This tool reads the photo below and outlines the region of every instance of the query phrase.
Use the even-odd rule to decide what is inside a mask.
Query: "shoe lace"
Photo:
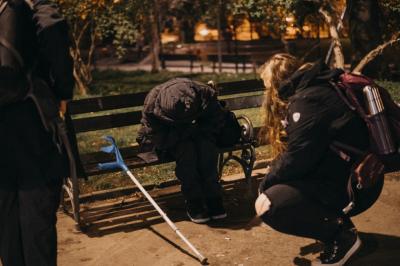
[[[338,246],[338,242],[336,241],[331,242],[333,243],[327,244],[326,244],[324,248],[322,253],[320,254],[320,258],[322,262],[329,262],[335,259],[336,258],[339,247]]]

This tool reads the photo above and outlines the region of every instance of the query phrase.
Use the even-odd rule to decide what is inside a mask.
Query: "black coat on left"
[[[23,71],[45,80],[49,85],[58,100],[67,100],[72,98],[73,87],[74,83],[72,72],[72,60],[69,54],[69,47],[70,43],[66,21],[60,16],[56,8],[48,1],[34,1],[34,10],[30,9],[25,2],[12,0],[0,17],[0,32],[15,48],[21,56],[24,62]],[[0,108],[0,138],[2,143],[0,157],[0,168],[1,172],[0,185],[15,185],[17,177],[24,177],[27,181],[22,185],[32,187],[41,183],[45,183],[54,179],[58,181],[62,177],[68,175],[68,163],[64,155],[59,154],[52,140],[52,136],[44,129],[35,106],[30,100],[23,100],[19,102]],[[0,64],[18,68],[19,66],[5,48],[0,46]]]

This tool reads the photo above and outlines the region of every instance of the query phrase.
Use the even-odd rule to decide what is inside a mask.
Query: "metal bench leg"
[[[225,153],[220,153],[219,156],[218,168],[219,172],[219,176],[221,179],[222,175],[223,168],[229,160],[233,160],[239,163],[242,167],[247,185],[247,190],[246,197],[250,198],[254,198],[255,196],[253,192],[253,185],[254,183],[252,177],[252,173],[254,165],[256,158],[255,148],[252,146],[243,149],[240,157],[236,156],[232,152],[228,152],[228,155],[225,159],[224,154]]]
[[[64,192],[65,188],[64,187],[66,182],[66,178],[65,180],[64,178],[63,183],[60,195],[60,206],[63,212],[67,213],[67,209],[65,199],[65,190]]]
[[[242,150],[242,152],[241,156],[242,160],[246,162],[245,165],[246,167],[243,168],[245,175],[247,186],[247,191],[248,195],[250,198],[255,197],[254,192],[253,194],[254,180],[252,177],[252,173],[254,165],[256,158],[255,148],[252,146],[247,150]]]
[[[221,180],[223,172],[224,162],[224,153],[219,153],[218,158],[218,178]]]
[[[74,178],[67,178],[65,183],[63,186],[63,188],[68,195],[71,203],[73,217],[78,226],[82,225],[81,224],[80,214],[79,193],[79,187],[78,180]]]

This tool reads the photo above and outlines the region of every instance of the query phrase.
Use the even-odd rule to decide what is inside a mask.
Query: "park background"
[[[173,77],[186,77],[205,82],[211,80],[218,82],[234,81],[258,78],[257,69],[272,55],[279,52],[290,53],[307,61],[324,60],[332,40],[331,27],[343,22],[343,28],[338,30],[344,61],[344,67],[349,70],[355,67],[366,54],[381,44],[399,38],[400,1],[326,1],[228,0],[191,1],[187,0],[56,0],[69,23],[72,40],[71,54],[74,60],[74,75],[76,82],[75,99],[148,91],[155,86]],[[400,102],[400,50],[396,43],[385,49],[364,68],[364,73],[378,80],[379,84],[388,89],[396,100]],[[79,149],[81,153],[96,151],[105,143],[100,139],[104,135],[113,135],[121,146],[135,146],[137,126],[78,134]],[[131,181],[120,173],[92,177],[80,184],[81,194],[130,185]],[[174,178],[174,163],[137,170],[138,178],[144,183],[160,183]],[[261,123],[259,107],[242,113],[248,115],[258,127]],[[269,159],[269,150],[268,146],[257,149],[257,159]],[[226,175],[240,172],[239,166],[231,163],[225,170]],[[335,65],[335,56],[331,56],[330,65]],[[321,11],[325,12],[332,21],[327,20]],[[109,114],[103,112],[95,115]]]
[[[400,0],[296,1],[260,0],[52,0],[59,4],[69,24],[72,41],[71,54],[74,60],[74,74],[76,81],[75,99],[144,92],[173,77],[186,77],[205,82],[212,80],[217,83],[259,78],[256,69],[272,55],[279,52],[290,53],[307,61],[324,60],[333,39],[336,45],[329,64],[351,70],[357,67],[364,58],[372,59],[362,70],[391,92],[396,101],[400,102],[400,50],[399,46]],[[199,265],[191,253],[139,192],[116,196],[111,192],[134,187],[125,175],[114,173],[95,176],[80,181],[81,206],[82,214],[90,227],[78,228],[70,214],[58,212],[58,265],[82,265],[86,266],[113,265]],[[312,240],[280,234],[254,218],[253,200],[245,197],[247,190],[240,167],[234,163],[224,168],[223,183],[225,204],[230,218],[223,222],[199,225],[188,222],[178,186],[162,186],[174,178],[174,163],[132,170],[143,184],[155,184],[150,192],[162,208],[199,250],[207,256],[211,265],[308,265],[322,248]],[[399,172],[385,176],[385,185],[379,199],[370,210],[354,218],[364,245],[352,265],[390,266],[399,264],[400,229],[399,224],[400,191]],[[98,151],[105,143],[101,140],[104,135],[113,135],[121,147],[135,147],[137,127],[133,126],[77,134],[80,154]],[[234,111],[247,114],[258,127],[261,123],[260,108]],[[256,149],[258,160],[267,160],[271,155],[267,145]],[[252,177],[257,181],[265,175],[265,166],[254,171]],[[111,114],[107,111],[83,116],[95,116]],[[367,55],[379,46],[375,56]],[[337,29],[342,17],[343,29]],[[137,110],[116,110],[121,113]],[[342,16],[345,6],[347,13]]]

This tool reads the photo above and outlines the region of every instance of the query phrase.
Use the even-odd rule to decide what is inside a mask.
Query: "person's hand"
[[[60,100],[59,110],[61,118],[62,116],[63,118],[67,110],[67,102],[66,100],[62,100],[61,102]]]
[[[261,193],[258,197],[255,203],[255,209],[258,217],[262,216],[264,214],[270,209],[271,203],[268,197],[263,193]]]

